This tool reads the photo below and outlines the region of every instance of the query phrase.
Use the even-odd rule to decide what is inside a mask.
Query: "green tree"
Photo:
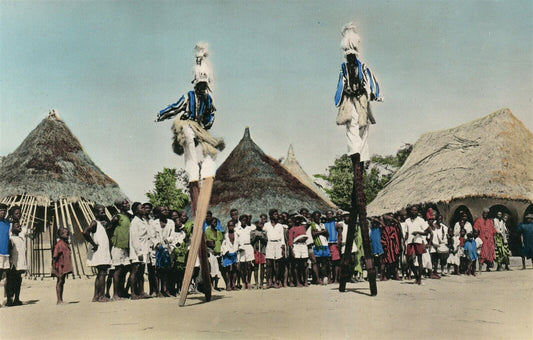
[[[182,210],[189,202],[189,197],[183,190],[177,187],[177,180],[183,187],[183,181],[186,180],[186,176],[182,170],[177,172],[175,168],[163,168],[162,172],[158,172],[154,177],[154,190],[145,194],[153,206],[167,206],[172,210]]]
[[[402,166],[412,150],[412,144],[406,144],[398,150],[395,156],[385,156],[375,155],[371,158],[371,162],[367,162],[363,178],[366,202],[369,203],[374,199],[380,190],[384,188],[399,168]],[[333,165],[329,166],[326,174],[316,174],[314,176],[327,182],[327,187],[323,188],[329,196],[332,202],[336,204],[340,209],[347,210],[350,208],[353,183],[353,173],[351,160],[348,155],[344,154],[335,160]]]

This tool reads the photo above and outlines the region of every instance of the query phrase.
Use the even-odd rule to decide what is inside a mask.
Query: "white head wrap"
[[[352,54],[359,55],[360,36],[354,23],[350,22],[344,26],[342,32],[342,36],[341,47],[344,52],[344,55]]]

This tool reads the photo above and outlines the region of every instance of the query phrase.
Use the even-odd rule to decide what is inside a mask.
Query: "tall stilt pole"
[[[198,256],[203,234],[202,224],[205,219],[211,195],[214,177],[210,177],[203,180],[202,187],[199,193],[194,221],[193,233],[191,239],[191,243],[183,280],[181,293],[179,299],[179,305],[180,307],[184,306],[187,296],[188,288],[192,278],[196,257]],[[208,280],[209,284],[208,288],[210,295],[210,280]]]
[[[360,154],[356,154],[351,156],[354,173],[354,182],[356,198],[356,206],[359,213],[358,219],[360,224],[366,265],[368,282],[370,287],[371,296],[377,295],[376,275],[376,271],[373,266],[368,224],[366,208],[366,201],[364,193],[363,176],[363,164],[360,160]]]
[[[212,292],[211,287],[211,281],[208,258],[207,249],[205,241],[205,235],[203,232],[203,219],[200,225],[199,225],[202,230],[201,241],[199,251],[200,268],[203,284],[203,291],[206,299],[206,303],[210,301]],[[200,187],[198,181],[189,182],[189,186],[191,198],[191,206],[194,216],[196,216]]]
[[[354,177],[351,201],[351,208],[346,241],[345,251],[341,260],[341,275],[339,287],[340,292],[345,292],[346,283],[350,278],[353,272],[353,264],[351,260],[351,253],[355,235],[356,223],[358,219],[361,230],[366,267],[368,275],[368,280],[370,287],[371,296],[377,295],[376,272],[373,266],[366,210],[366,202],[364,193],[363,178],[363,164],[360,160],[360,154],[355,154],[350,156],[352,163]]]

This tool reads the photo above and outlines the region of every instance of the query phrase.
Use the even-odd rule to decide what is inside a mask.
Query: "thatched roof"
[[[124,196],[117,183],[104,173],[89,157],[78,140],[63,121],[56,114],[49,114],[26,138],[16,150],[4,158],[0,165],[0,198],[24,194],[34,196],[41,201],[46,202],[50,200],[55,201],[61,197],[66,198],[70,201],[76,201],[82,197],[90,201],[106,205],[110,205],[117,199]]]
[[[249,130],[247,127],[242,139],[219,168],[216,173],[210,205],[213,215],[220,218],[224,221],[229,217],[229,211],[233,208],[239,209],[239,213],[247,213],[252,214],[255,221],[261,213],[268,213],[268,209],[275,208],[281,211],[296,210],[305,207],[311,210],[318,210],[325,211],[331,207],[321,197],[287,170],[279,161],[265,154],[257,144],[251,139]]]
[[[404,164],[393,177],[389,183],[367,207],[369,215],[378,215],[399,210],[410,204],[450,202],[455,199],[478,197],[533,201],[533,134],[507,109],[502,109],[487,116],[451,129],[431,132],[422,135],[415,144],[411,153]]]
[[[296,158],[292,144],[290,144],[288,151],[287,156],[281,164],[288,170],[304,184],[314,191],[331,207],[335,207],[335,204],[331,202],[327,196],[322,189],[317,186],[314,181],[303,169]]]

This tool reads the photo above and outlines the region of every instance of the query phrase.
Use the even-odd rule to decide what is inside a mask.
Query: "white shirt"
[[[466,221],[464,226],[465,232],[466,230],[465,236],[466,238],[466,234],[473,232],[472,231],[472,225],[467,221]],[[459,222],[455,222],[457,223],[454,226],[454,236],[460,236],[460,231],[461,227]]]
[[[153,229],[153,234],[151,242],[153,248],[159,244],[163,245],[169,252],[173,250],[173,237],[175,226],[174,222],[170,219],[168,219],[164,228],[161,227],[160,219],[156,219],[151,222],[151,225]]]
[[[150,250],[150,244],[149,246],[150,238],[149,232],[151,228],[148,221],[135,216],[130,224],[129,255],[131,260],[136,261],[140,255],[147,256]],[[143,258],[143,262],[147,260],[146,258]]]
[[[281,242],[283,245],[285,242],[285,235],[283,225],[279,223],[272,225],[271,222],[266,222],[263,229],[266,231],[267,235],[268,242]]]
[[[221,245],[221,254],[231,253],[235,253],[238,252],[240,243],[239,238],[236,232],[234,232],[234,241],[232,244],[229,238],[229,232],[225,234],[224,239]]]
[[[251,226],[245,226],[244,228],[242,227],[236,228],[235,231],[239,239],[239,242],[242,244],[251,244],[250,235],[251,231],[253,230]]]
[[[27,233],[22,231],[17,235],[10,235],[10,240],[12,247],[10,257],[10,264],[15,267],[16,270],[27,270],[26,249],[26,241]]]
[[[407,234],[407,239],[406,244],[415,243],[420,244],[424,243],[425,235],[419,235],[421,234],[414,235],[411,233],[416,232],[424,232],[428,228],[428,224],[425,220],[418,216],[414,219],[410,218],[406,219],[405,224],[405,230]]]
[[[493,223],[494,221],[494,226],[497,232],[501,234],[503,236],[504,240],[507,238],[507,229],[504,221],[497,218],[494,218]]]

